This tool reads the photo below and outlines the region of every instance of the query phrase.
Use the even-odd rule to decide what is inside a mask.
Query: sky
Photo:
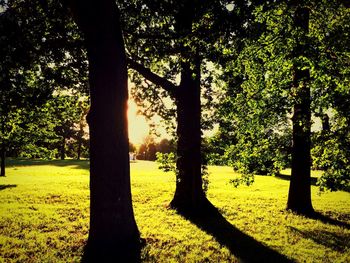
[[[140,115],[137,114],[137,107],[133,100],[128,99],[128,122],[129,136],[129,140],[134,144],[141,144],[144,137],[148,135],[149,131],[149,127],[146,121],[144,116]]]
[[[128,103],[128,122],[129,138],[130,142],[136,145],[138,145],[142,144],[144,138],[148,135],[149,135],[149,126],[144,116],[137,114],[137,106],[133,100],[129,98]],[[157,128],[157,132],[160,134],[160,138],[155,138],[156,142],[163,138],[165,138],[169,139],[171,137],[166,133],[165,129],[160,127],[161,128]],[[159,118],[154,119],[157,120],[161,118]]]

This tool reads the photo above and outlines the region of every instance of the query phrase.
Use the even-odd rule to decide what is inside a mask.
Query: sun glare
[[[149,133],[149,125],[148,125],[144,116],[137,114],[137,106],[134,101],[129,99],[128,102],[128,120],[129,140],[134,144],[141,144],[145,136],[146,137]]]

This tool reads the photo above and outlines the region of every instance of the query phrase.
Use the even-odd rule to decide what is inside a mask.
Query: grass
[[[312,196],[314,208],[322,215],[321,220],[307,218],[285,211],[288,189],[288,175],[277,177],[257,176],[254,185],[250,187],[233,188],[228,181],[237,175],[228,167],[210,167],[208,198],[221,211],[222,217],[212,221],[198,221],[186,219],[166,207],[174,194],[175,180],[173,175],[158,171],[154,162],[138,161],[131,164],[132,188],[135,217],[142,236],[147,242],[141,254],[144,262],[237,262],[239,258],[248,261],[255,255],[259,255],[258,262],[268,261],[263,254],[270,252],[282,255],[295,262],[350,262],[350,194],[345,192],[319,194],[316,187],[312,186]],[[89,202],[89,190],[88,165],[87,161],[45,161],[9,160],[6,178],[0,178],[0,262],[79,262],[88,232]]]

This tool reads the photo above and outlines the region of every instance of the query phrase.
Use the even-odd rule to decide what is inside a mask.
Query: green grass
[[[174,193],[175,181],[173,175],[158,171],[154,162],[138,161],[131,164],[133,201],[136,220],[142,236],[147,242],[142,252],[142,257],[145,262],[237,262],[237,255],[244,259],[248,254],[254,255],[256,248],[262,247],[267,250],[273,250],[296,262],[350,262],[350,229],[334,224],[337,220],[350,225],[350,194],[345,192],[319,194],[316,187],[312,186],[312,196],[314,208],[329,222],[301,217],[285,210],[288,190],[288,176],[278,177],[257,176],[253,186],[233,188],[228,181],[237,175],[228,167],[210,167],[208,198],[219,210],[225,219],[221,221],[194,223],[166,208]],[[89,202],[89,190],[88,165],[87,161],[38,161],[14,160],[9,162],[6,178],[0,178],[0,262],[79,262],[88,232]],[[243,243],[242,238],[246,238],[247,242]]]

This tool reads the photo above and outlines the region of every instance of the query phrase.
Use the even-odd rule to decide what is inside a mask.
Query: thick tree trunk
[[[63,160],[65,159],[65,148],[66,144],[65,142],[66,140],[64,136],[61,142],[60,153],[60,159]]]
[[[292,169],[288,199],[287,208],[295,212],[305,214],[311,214],[313,210],[311,199],[311,156],[310,152],[311,144],[311,102],[310,89],[308,85],[310,78],[310,74],[309,69],[299,69],[295,65],[293,84],[295,91],[295,97],[294,114],[292,119],[293,123],[293,136],[292,159]],[[308,32],[309,16],[309,9],[297,7],[295,14],[295,26],[303,29],[306,34]],[[299,45],[296,49],[295,55],[299,56],[305,47]]]
[[[184,44],[181,49],[181,55],[189,61],[182,63],[181,81],[175,95],[175,101],[177,109],[177,161],[176,165],[177,171],[176,189],[173,199],[169,205],[181,213],[199,213],[203,212],[210,207],[203,190],[202,182],[201,165],[202,161],[201,154],[201,116],[200,83],[201,78],[200,69],[200,65],[201,61],[198,54],[195,54]],[[195,11],[195,2],[191,1],[183,2],[176,17],[175,30],[180,34],[190,34],[192,31],[192,27]]]
[[[6,176],[5,169],[6,169],[5,167],[6,151],[4,146],[3,144],[0,150],[1,167],[0,170],[0,177],[4,177]]]
[[[132,205],[130,183],[130,173],[128,149],[127,118],[127,100],[128,96],[126,59],[117,6],[113,0],[106,0],[97,2],[91,1],[78,0],[73,7],[73,12],[80,28],[84,33],[88,51],[91,106],[88,118],[90,133],[90,197],[91,201],[90,208],[90,226],[88,242],[85,252],[84,260],[94,262],[133,262],[138,260],[139,254],[139,232],[134,217]]]
[[[190,212],[199,212],[207,207],[208,202],[203,191],[202,185],[201,168],[201,127],[200,123],[201,117],[200,86],[200,68],[198,63],[196,71],[191,70],[189,64],[183,65],[183,71],[181,77],[181,82],[176,94],[177,118],[177,134],[178,138],[177,147],[177,176],[175,193],[173,199],[170,204],[171,207],[185,213]]]
[[[311,141],[310,139],[311,133],[310,90],[307,86],[300,86],[302,87],[297,87],[298,91],[297,95],[300,102],[294,105],[294,114],[292,119],[293,123],[293,136],[292,159],[292,172],[291,176],[288,200],[287,208],[299,213],[308,214],[313,211],[311,200],[311,157],[310,153]],[[309,70],[305,70],[299,73],[306,76],[309,75]],[[298,72],[295,74],[298,78]]]

